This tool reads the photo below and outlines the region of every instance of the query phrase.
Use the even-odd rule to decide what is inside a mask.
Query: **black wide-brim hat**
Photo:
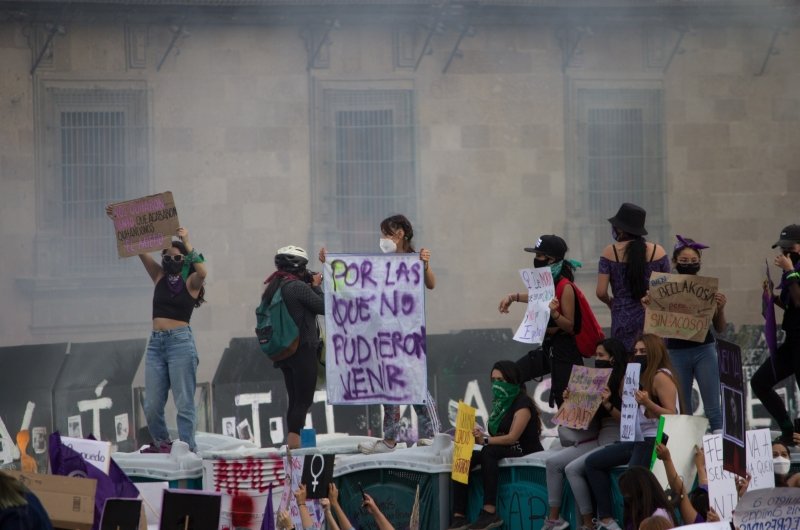
[[[616,215],[608,219],[612,226],[628,234],[643,236],[649,234],[644,226],[646,217],[646,211],[642,208],[631,203],[623,203],[620,207]]]

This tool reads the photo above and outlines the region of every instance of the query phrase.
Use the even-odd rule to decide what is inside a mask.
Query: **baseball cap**
[[[792,224],[783,228],[780,234],[779,239],[776,243],[772,245],[772,248],[781,247],[785,248],[790,247],[797,243],[800,243],[800,225],[796,224]]]
[[[566,242],[561,237],[554,235],[542,235],[537,241],[534,247],[527,247],[523,249],[527,252],[540,253],[559,259],[564,259],[566,253],[568,249]]]

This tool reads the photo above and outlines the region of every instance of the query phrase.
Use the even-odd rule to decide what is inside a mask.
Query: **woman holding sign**
[[[381,237],[379,241],[379,247],[384,254],[399,253],[416,253],[412,240],[414,235],[413,228],[409,220],[403,215],[398,214],[385,219],[380,223]],[[359,444],[358,448],[363,454],[385,453],[394,451],[400,426],[400,406],[393,404],[384,404],[383,425],[384,439],[373,442]],[[431,445],[433,436],[439,431],[440,426],[434,400],[428,391],[426,403],[412,405],[419,421],[417,445]],[[436,278],[430,266],[431,251],[423,247],[419,252],[420,259],[423,263],[423,279],[426,288],[431,290],[435,288]],[[321,263],[326,263],[326,248],[321,248],[319,254],[319,259]]]
[[[628,352],[632,351],[636,338],[643,332],[645,312],[641,302],[647,291],[650,274],[654,271],[669,273],[670,267],[666,252],[660,245],[645,241],[644,236],[648,233],[644,226],[646,213],[641,207],[625,202],[614,217],[608,219],[612,226],[612,237],[615,242],[604,249],[600,258],[596,291],[597,297],[610,308],[612,320],[611,330],[612,336],[621,340],[625,345]],[[609,284],[613,293],[613,298],[609,293]]]
[[[538,412],[532,399],[528,396],[517,365],[511,361],[500,361],[494,364],[491,374],[493,399],[491,411],[488,422],[488,435],[476,425],[473,431],[476,443],[484,447],[479,451],[473,451],[469,470],[481,465],[481,476],[483,483],[483,506],[476,521],[471,525],[466,517],[467,511],[468,485],[452,480],[451,485],[453,493],[453,517],[448,530],[480,530],[501,527],[503,523],[496,511],[496,503],[499,474],[499,459],[518,457],[543,450],[540,440],[541,424]]]
[[[188,230],[182,227],[177,230],[178,241],[173,241],[170,247],[162,251],[160,264],[148,253],[138,255],[155,286],[152,313],[153,329],[147,347],[145,366],[145,416],[153,443],[142,452],[167,453],[171,452],[171,443],[164,416],[164,411],[170,388],[177,410],[177,423],[179,439],[188,444],[191,451],[196,449],[195,439],[196,413],[194,402],[196,383],[196,371],[199,360],[194,338],[189,322],[194,309],[204,303],[204,284],[207,273],[204,257],[190,243]],[[111,218],[114,214],[112,206],[108,206],[106,212]]]

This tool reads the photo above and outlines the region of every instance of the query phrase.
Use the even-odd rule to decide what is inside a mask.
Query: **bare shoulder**
[[[612,244],[608,244],[603,250],[601,254],[601,256],[612,261],[615,261],[614,251],[613,246]]]
[[[656,243],[648,242],[647,245],[648,255],[653,255],[653,260],[657,260],[667,255],[666,250],[660,245]],[[655,248],[655,254],[654,251]]]

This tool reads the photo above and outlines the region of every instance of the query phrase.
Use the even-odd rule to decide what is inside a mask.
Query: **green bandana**
[[[492,402],[492,410],[488,422],[489,435],[495,436],[501,421],[506,414],[521,390],[520,386],[503,381],[493,381],[492,386],[493,399]]]

